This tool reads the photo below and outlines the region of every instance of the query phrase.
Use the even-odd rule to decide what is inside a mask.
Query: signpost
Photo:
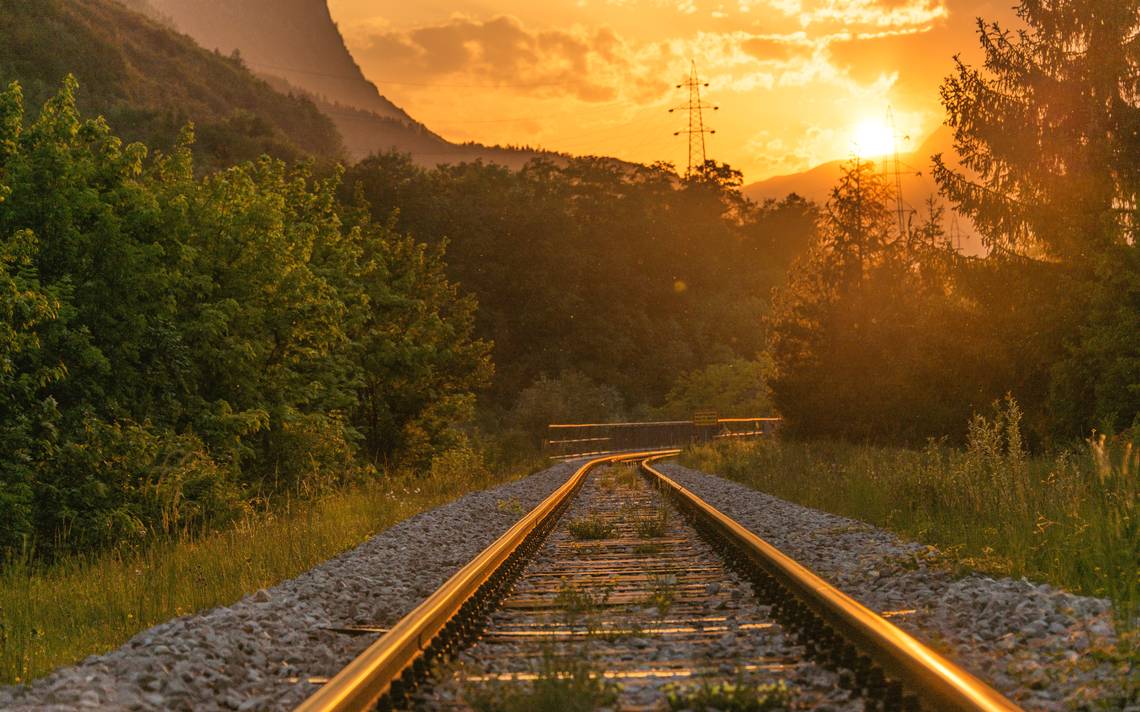
[[[703,409],[695,412],[693,418],[693,425],[699,428],[704,427],[716,427],[719,423],[719,415],[717,411],[713,409]]]

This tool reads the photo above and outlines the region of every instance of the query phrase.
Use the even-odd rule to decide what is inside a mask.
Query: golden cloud
[[[659,77],[670,58],[663,56],[658,46],[634,50],[609,28],[532,31],[514,16],[500,16],[485,20],[457,16],[443,23],[398,31],[385,29],[369,33],[357,42],[356,54],[365,65],[385,67],[385,73],[431,84],[459,80],[473,81],[485,86],[540,96],[569,95],[586,102],[604,102],[623,97],[645,101],[661,97],[671,86]]]

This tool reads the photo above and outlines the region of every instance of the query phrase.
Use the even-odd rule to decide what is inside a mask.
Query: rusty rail
[[[910,692],[917,696],[926,709],[963,711],[1012,712],[1021,709],[983,682],[834,587],[652,466],[652,462],[665,456],[644,459],[641,465],[644,472],[710,533],[721,539],[785,588],[818,618],[818,624],[807,623],[807,627],[815,627],[809,634],[826,638],[837,633],[880,666],[886,674],[902,682]]]
[[[526,553],[527,545],[533,543],[533,535],[552,523],[580,486],[590,469],[608,462],[639,459],[668,452],[663,450],[600,457],[583,464],[570,479],[453,576],[300,706],[297,712],[327,712],[370,709],[391,692],[399,692],[413,683],[415,675],[440,654],[454,649],[456,642],[470,632],[466,622],[457,622],[457,617],[464,611],[468,618],[481,616],[510,571],[505,569],[520,565],[520,553]]]
[[[673,498],[700,531],[730,550],[729,561],[747,568],[757,589],[787,600],[782,605],[787,625],[837,651],[839,665],[863,675],[879,676],[880,685],[887,685],[885,675],[928,710],[966,712],[1014,712],[1021,709],[981,681],[832,586],[653,467],[651,462],[679,453],[675,448],[601,456],[585,463],[562,485],[301,705],[298,712],[388,709],[422,678],[433,661],[456,653],[465,643],[477,637],[482,622],[582,484],[591,469],[604,463],[639,460],[647,477]]]

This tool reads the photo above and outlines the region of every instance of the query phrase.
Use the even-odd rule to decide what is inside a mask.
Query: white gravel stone
[[[659,469],[868,607],[882,612],[914,609],[915,613],[893,617],[893,622],[981,677],[1028,710],[1119,710],[1139,706],[1140,668],[1113,651],[1117,640],[1111,604],[1109,600],[1074,595],[1043,584],[971,574],[960,578],[937,563],[936,551],[865,523],[804,507],[754,490],[737,483],[671,463],[663,463]],[[1092,646],[1104,654],[1093,657],[1087,654]]]
[[[308,683],[289,680],[333,675],[375,638],[337,634],[323,628],[356,625],[390,626],[513,524],[520,516],[517,509],[498,505],[516,498],[523,511],[529,511],[567,479],[578,465],[565,463],[512,483],[470,495],[397,524],[355,548],[281,585],[251,594],[235,604],[168,621],[140,633],[117,650],[59,670],[27,686],[0,687],[0,710],[289,710],[318,688]]]
[[[355,625],[390,626],[519,518],[517,509],[499,503],[516,499],[524,512],[533,507],[573,473],[577,463],[564,463],[514,483],[470,495],[391,527],[358,547],[276,587],[253,593],[235,604],[172,620],[140,633],[117,650],[59,670],[29,686],[0,688],[0,710],[194,710],[291,709],[317,688],[303,680],[333,674],[372,641],[370,636],[350,637],[324,628]],[[1118,641],[1108,600],[1076,596],[1039,583],[974,575],[958,577],[934,564],[930,549],[857,521],[801,507],[732,482],[672,464],[664,464],[665,472],[868,606],[880,610],[916,609],[916,613],[893,618],[896,623],[949,655],[1030,710],[1119,709],[1140,712],[1138,700],[1124,698],[1128,663],[1103,655]]]

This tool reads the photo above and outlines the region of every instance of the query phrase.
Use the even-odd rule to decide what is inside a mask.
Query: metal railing
[[[552,424],[548,426],[547,438],[543,441],[543,451],[550,456],[558,458],[580,457],[639,449],[682,447],[695,443],[708,442],[718,439],[773,436],[777,431],[782,419],[773,417],[750,418],[717,418],[715,424],[699,424],[693,420],[606,423]]]

